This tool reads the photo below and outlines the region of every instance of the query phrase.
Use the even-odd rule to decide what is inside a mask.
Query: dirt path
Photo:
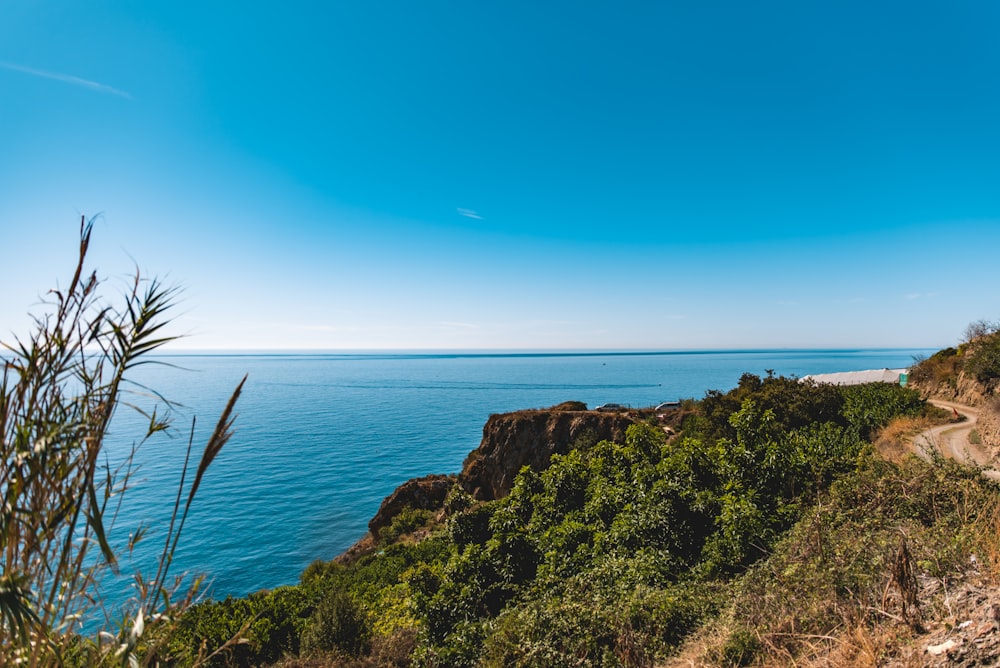
[[[913,448],[919,456],[927,457],[929,452],[936,451],[943,456],[968,465],[986,467],[990,465],[990,458],[982,446],[971,443],[970,436],[977,423],[979,409],[947,401],[930,399],[930,403],[947,410],[954,411],[966,417],[966,422],[947,424],[934,427],[915,436],[912,442]],[[996,480],[1000,480],[1000,472],[992,467],[984,471],[984,475]]]

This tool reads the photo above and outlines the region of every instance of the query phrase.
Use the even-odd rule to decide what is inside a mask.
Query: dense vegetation
[[[216,656],[214,663],[244,665],[271,662],[284,655],[288,665],[329,665],[552,666],[556,665],[647,666],[667,657],[698,629],[728,611],[734,584],[803,522],[815,522],[815,504],[838,478],[873,475],[872,434],[896,416],[918,414],[925,408],[917,393],[888,383],[839,388],[768,375],[764,379],[747,373],[730,393],[710,392],[678,436],[670,438],[655,424],[635,424],[622,443],[585,444],[554,460],[542,473],[522,469],[508,497],[479,504],[456,485],[438,522],[426,511],[403,513],[382,535],[383,549],[350,565],[317,562],[304,573],[299,586],[199,606],[185,616],[172,643],[182,664],[238,635],[248,641]],[[738,633],[720,651],[720,659],[748,656],[751,649]],[[414,529],[432,527],[430,537],[416,543],[405,539]]]
[[[1000,378],[1000,323],[993,323],[985,321],[980,321],[971,325],[966,333],[968,353],[965,364],[965,371],[974,377],[979,383],[992,387]]]

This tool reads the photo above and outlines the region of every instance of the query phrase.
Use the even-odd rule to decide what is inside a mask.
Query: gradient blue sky
[[[133,265],[186,287],[175,325],[187,348],[670,349],[816,347],[936,347],[956,343],[970,320],[1000,318],[1000,4],[989,2],[479,2],[37,2],[0,2],[0,226],[5,253],[0,268],[0,339],[26,330],[26,312],[44,290],[69,277],[80,214],[97,215],[93,258],[101,274],[117,282]]]

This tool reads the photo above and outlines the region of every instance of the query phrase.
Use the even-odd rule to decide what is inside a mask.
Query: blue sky
[[[113,286],[134,267],[185,286],[175,323],[182,347],[246,349],[643,349],[829,347],[934,347],[954,344],[970,320],[1000,318],[1000,87],[1000,6],[994,3],[622,2],[118,3],[0,2],[0,229],[6,252],[0,267],[0,339],[27,330],[26,313],[46,289],[69,278],[80,215],[97,216],[93,261]]]

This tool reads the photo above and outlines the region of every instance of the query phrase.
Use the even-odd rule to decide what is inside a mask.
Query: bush
[[[994,331],[993,333],[975,339],[968,344],[968,350],[965,363],[965,371],[981,383],[985,385],[990,385],[1000,378],[1000,332]]]
[[[301,644],[303,653],[312,653],[338,651],[355,656],[367,650],[371,635],[369,623],[364,614],[349,595],[337,589],[332,589],[321,599],[302,634]]]
[[[797,379],[769,374],[763,379],[747,372],[740,379],[737,387],[727,393],[714,390],[707,392],[702,402],[703,420],[687,425],[696,427],[698,434],[711,442],[720,438],[736,439],[737,434],[729,419],[732,414],[740,410],[743,403],[747,398],[752,398],[761,411],[773,410],[776,430],[789,431],[818,422],[833,422],[844,425],[840,411],[843,404],[843,398],[836,386],[806,382]]]
[[[222,601],[210,601],[197,605],[182,616],[179,626],[170,638],[171,658],[183,665],[196,663],[200,658],[214,655],[206,664],[214,666],[233,666],[258,665],[273,662],[285,655],[299,653],[300,638],[316,606],[318,594],[303,587],[282,587],[271,591],[258,592],[243,598],[228,597]]]
[[[507,610],[494,622],[494,631],[487,638],[482,652],[484,666],[517,666],[547,668],[551,666],[654,666],[668,656],[688,634],[718,609],[719,601],[716,588],[706,585],[679,584],[660,589],[640,587],[630,588],[608,580],[594,580],[584,575],[568,579],[556,595],[548,595]]]
[[[556,411],[587,411],[587,404],[579,401],[565,401],[550,408],[547,410]]]
[[[436,514],[429,510],[417,509],[410,507],[405,507],[393,518],[389,526],[382,528],[378,536],[380,544],[390,544],[397,541],[401,537],[412,533],[431,524]]]
[[[956,348],[950,347],[941,350],[926,358],[916,357],[910,371],[910,379],[914,384],[930,390],[943,386],[954,390],[956,386],[958,373],[963,359]]]
[[[862,438],[870,440],[877,430],[885,426],[894,418],[900,416],[916,416],[922,411],[925,404],[918,393],[914,390],[889,383],[869,383],[859,385],[847,386],[840,388],[844,398],[843,414],[851,430]]]

